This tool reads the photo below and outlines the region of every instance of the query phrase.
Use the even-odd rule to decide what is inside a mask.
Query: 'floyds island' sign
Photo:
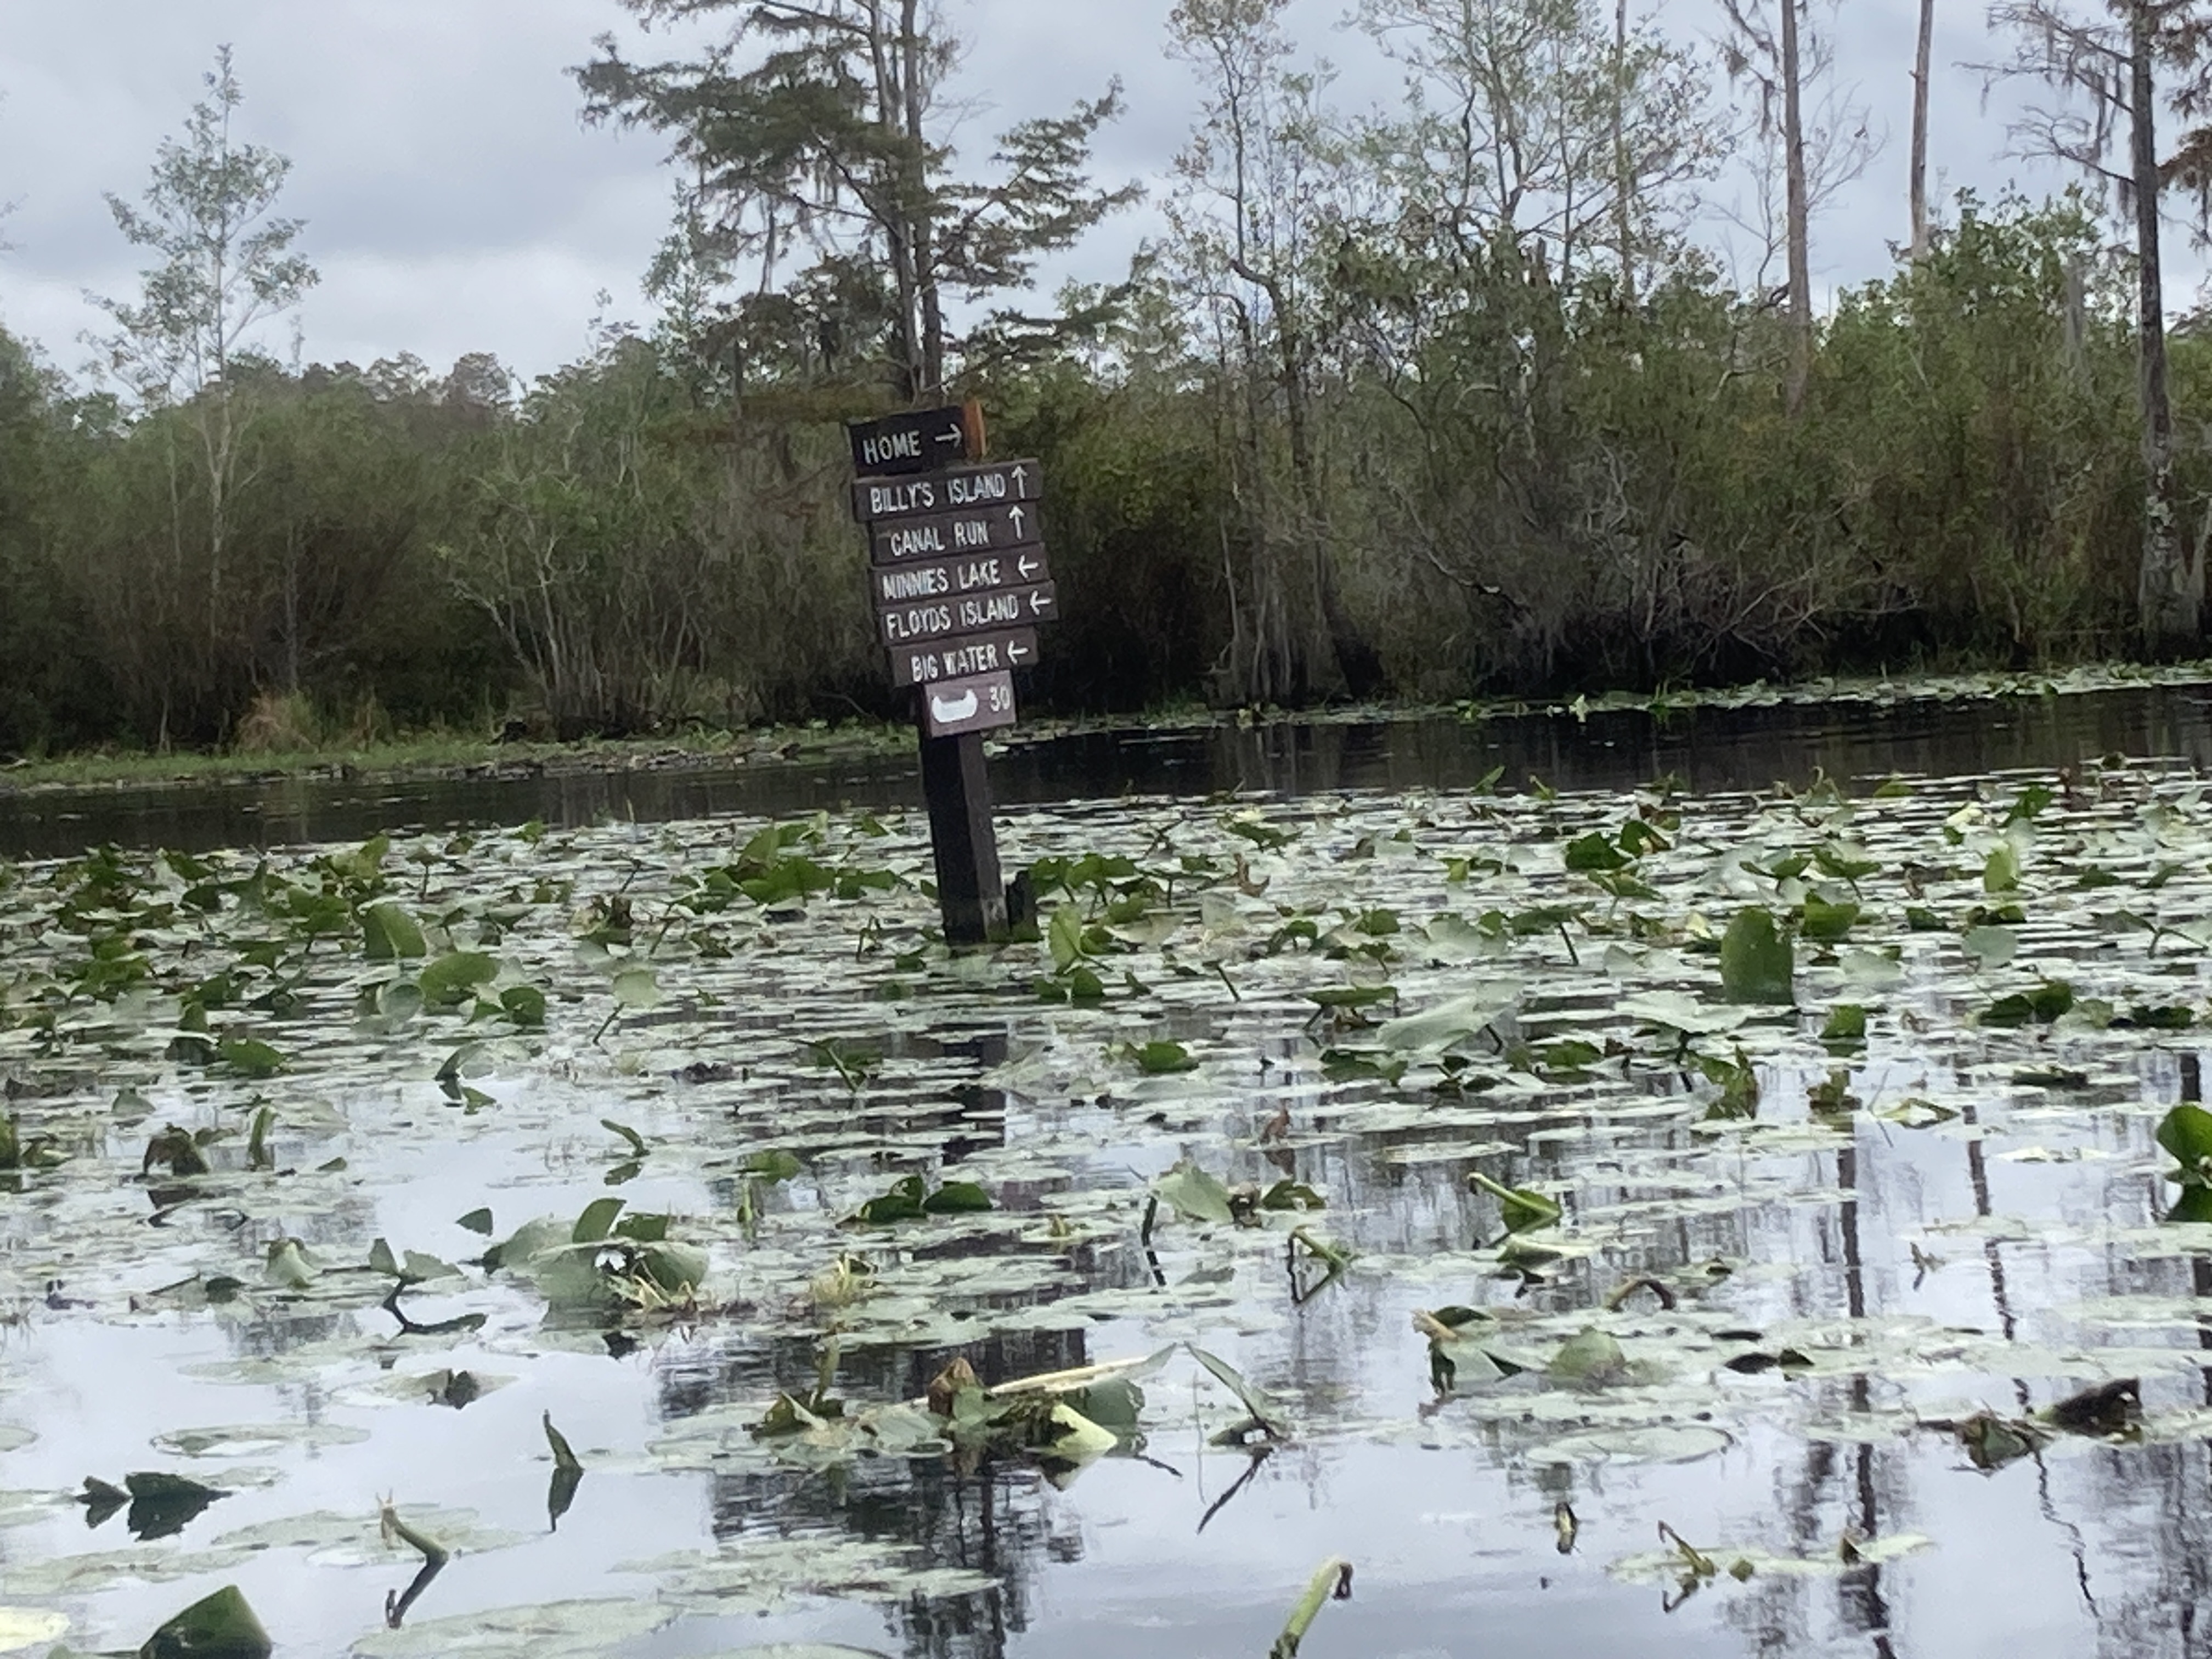
[[[923,774],[947,939],[975,943],[1003,931],[1006,916],[981,746],[981,733],[1013,725],[1017,718],[1012,671],[1037,660],[1037,625],[1057,617],[1057,595],[1045,560],[1038,501],[1043,494],[1042,470],[1034,460],[986,463],[980,409],[973,404],[853,422],[848,428],[855,472],[851,507],[870,535],[871,593],[894,685],[919,687]]]

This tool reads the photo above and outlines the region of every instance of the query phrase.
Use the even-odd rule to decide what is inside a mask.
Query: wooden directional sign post
[[[948,942],[970,945],[1005,934],[1008,918],[988,795],[981,734],[1016,723],[1014,671],[1037,660],[1037,625],[1057,616],[1057,594],[1046,564],[1037,502],[1044,493],[1036,461],[986,462],[981,410],[972,404],[853,422],[848,428],[855,471],[851,503],[871,542],[870,590],[894,685],[917,687],[921,759],[942,914]]]

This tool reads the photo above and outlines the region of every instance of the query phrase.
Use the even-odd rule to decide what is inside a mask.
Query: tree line
[[[2193,317],[2168,324],[2158,240],[2212,201],[2212,5],[2172,0],[2020,0],[1992,8],[1993,67],[2039,89],[2028,140],[2084,173],[2063,198],[1927,204],[1925,103],[1931,0],[1922,4],[1906,240],[1891,273],[1814,308],[1809,249],[1821,206],[1869,157],[1864,115],[1833,82],[1827,11],[1810,0],[1717,0],[1711,55],[1658,32],[1650,0],[1358,0],[1353,16],[1403,72],[1405,97],[1385,112],[1346,111],[1284,27],[1285,0],[1181,0],[1166,40],[1204,94],[1159,207],[1163,232],[1121,282],[1036,294],[1036,270],[1137,194],[1091,177],[1091,148],[1119,91],[1004,132],[979,167],[951,145],[940,99],[960,44],[919,0],[622,0],[646,26],[721,12],[727,38],[704,57],[638,60],[605,39],[575,74],[587,119],[663,134],[678,185],[672,229],[645,276],[658,315],[647,331],[595,324],[585,356],[524,388],[493,358],[300,366],[264,343],[316,279],[280,200],[289,164],[239,135],[244,97],[226,48],[137,203],[109,198],[119,233],[151,256],[137,295],[106,301],[105,374],[79,385],[0,331],[0,751],[367,738],[441,723],[584,735],[896,710],[872,634],[862,542],[845,514],[843,420],[954,397],[984,402],[995,453],[1038,457],[1061,614],[1027,701],[1067,711],[1538,691],[2195,650],[2212,512],[2212,346]],[[1724,162],[1759,186],[1735,216],[1764,258],[1735,282],[1698,238]]]

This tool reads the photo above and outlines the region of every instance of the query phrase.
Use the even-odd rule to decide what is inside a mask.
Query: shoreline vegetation
[[[1749,122],[1753,82],[1716,74],[1707,52],[1583,3],[1530,12],[1511,67],[1473,76],[1452,6],[1362,7],[1362,24],[1407,70],[1404,103],[1367,112],[1334,105],[1279,4],[1176,7],[1163,44],[1202,88],[1189,137],[1158,198],[1166,228],[1119,281],[1038,292],[1037,271],[1140,194],[1092,172],[1117,90],[960,150],[928,94],[959,44],[939,23],[892,39],[879,8],[785,9],[783,49],[756,56],[744,9],[714,1],[734,29],[727,52],[645,65],[608,48],[573,71],[586,120],[665,141],[680,185],[670,234],[646,276],[650,321],[593,318],[581,357],[526,382],[489,353],[302,364],[269,344],[317,282],[304,222],[283,212],[289,160],[258,143],[228,48],[117,228],[149,258],[137,295],[105,297],[104,366],[76,378],[0,327],[0,757],[367,752],[470,729],[550,744],[898,718],[851,514],[848,421],[970,398],[988,414],[988,454],[1035,460],[1060,616],[1020,696],[1025,718],[1133,719],[1156,709],[1422,706],[1862,674],[1891,665],[2011,667],[2198,655],[2212,450],[2195,438],[2212,403],[2212,331],[2203,313],[2165,321],[2152,210],[2127,242],[2096,185],[2044,199],[1960,192],[1884,275],[1811,305],[1803,161],[1822,137]],[[1725,250],[1700,241],[1725,167],[1790,187],[1788,291],[1742,285]],[[2212,95],[2212,57],[2188,30],[2163,40],[2095,34],[2172,77],[2161,94],[2185,112]],[[1493,177],[1500,135],[1541,112],[1559,125],[1538,176]],[[2137,183],[2148,202],[2197,173],[2165,163]],[[1729,64],[1760,64],[1765,36],[1736,29]],[[513,745],[422,764],[489,764],[534,752]]]
[[[341,732],[266,747],[161,752],[100,750],[0,763],[0,797],[102,788],[162,788],[295,780],[352,781],[719,769],[903,753],[912,743],[912,727],[900,720],[857,718],[725,731],[698,727],[653,737],[559,742],[435,731],[361,741]],[[2048,697],[2212,683],[2212,659],[2160,665],[2114,662],[2051,672],[1833,677],[1786,684],[1618,691],[1565,699],[1477,698],[1450,703],[1373,702],[1307,708],[1179,707],[1139,714],[1032,719],[992,748],[1029,745],[1087,732],[1254,728],[1281,724],[1380,724],[1447,718],[1471,724],[1512,717],[1584,720],[1593,715],[1641,712],[1663,722],[1706,710],[1826,702],[1887,707],[1913,702]]]

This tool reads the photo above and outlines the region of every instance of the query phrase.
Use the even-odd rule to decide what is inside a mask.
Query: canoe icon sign
[[[930,698],[933,718],[940,724],[951,724],[972,718],[979,711],[980,701],[976,691],[972,687],[955,697],[947,697],[933,692]]]

